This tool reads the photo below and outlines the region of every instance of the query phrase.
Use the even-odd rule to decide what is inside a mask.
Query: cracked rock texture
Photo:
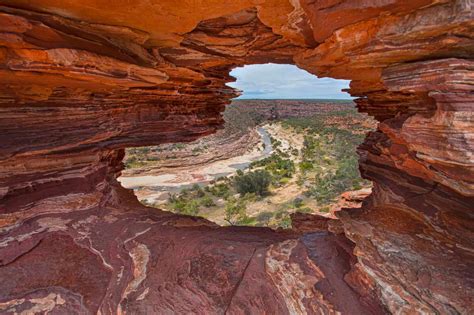
[[[111,314],[188,313],[351,314],[474,314],[474,217],[474,75],[473,6],[471,0],[354,0],[206,0],[114,1],[98,0],[0,0],[0,281],[0,313]],[[309,233],[277,232],[260,228],[222,228],[203,220],[163,213],[140,206],[131,192],[120,187],[116,180],[122,169],[123,148],[191,140],[215,132],[222,124],[221,111],[238,93],[224,84],[233,80],[228,73],[235,66],[268,62],[294,64],[316,75],[352,80],[349,91],[361,111],[374,116],[380,123],[359,148],[361,174],[374,182],[374,189],[361,208],[336,212],[340,222],[329,232],[319,228]]]

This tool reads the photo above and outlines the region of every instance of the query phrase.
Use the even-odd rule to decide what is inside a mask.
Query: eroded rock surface
[[[474,200],[473,29],[473,6],[470,0],[365,1],[251,0],[225,1],[115,1],[7,0],[0,0],[0,225],[1,275],[0,306],[1,312],[116,313],[177,312],[226,313],[258,312],[281,313],[414,313],[473,314],[474,279],[473,210]],[[302,237],[267,230],[218,228],[205,221],[154,213],[138,204],[135,197],[116,183],[125,147],[187,141],[212,133],[222,125],[221,111],[237,93],[224,84],[232,80],[227,73],[238,65],[269,62],[292,63],[317,75],[352,80],[349,92],[356,97],[359,110],[373,115],[380,123],[377,130],[369,134],[359,151],[362,175],[374,182],[373,192],[360,209],[337,212],[346,235],[327,233]]]
[[[318,243],[324,243],[320,235],[312,242],[287,232],[278,233],[269,229],[253,228],[223,228],[202,219],[179,216],[146,208],[137,204],[131,208],[94,208],[65,215],[59,214],[41,215],[10,231],[7,238],[2,239],[0,276],[2,283],[0,311],[4,313],[39,312],[52,311],[71,314],[96,313],[166,314],[177,313],[221,313],[238,314],[265,311],[276,314],[305,313],[317,313],[321,310],[335,312],[334,303],[344,303],[341,296],[334,297],[331,292],[343,285],[352,295],[359,314],[369,307],[358,300],[358,296],[343,279],[347,270],[319,270],[318,261],[309,255],[308,246],[318,247]],[[333,260],[349,265],[349,261],[325,249]],[[320,292],[312,288],[323,279],[326,289]],[[323,236],[332,239],[337,237],[324,231]]]

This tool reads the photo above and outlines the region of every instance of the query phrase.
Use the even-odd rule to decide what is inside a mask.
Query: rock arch
[[[0,293],[0,311],[28,310],[74,312],[179,312],[236,313],[266,309],[271,313],[387,312],[465,314],[473,312],[473,217],[474,191],[473,92],[473,7],[469,0],[360,1],[254,0],[224,1],[137,1],[132,5],[126,0],[110,1],[0,0],[0,234],[0,273],[4,283]],[[191,140],[213,132],[223,123],[220,114],[235,92],[224,84],[232,80],[228,71],[239,65],[269,62],[294,64],[316,75],[352,80],[349,93],[357,97],[357,107],[380,121],[377,131],[370,133],[359,150],[362,175],[374,182],[374,191],[361,210],[343,212],[340,217],[345,236],[333,232],[311,239],[266,230],[219,228],[206,221],[153,212],[139,205],[133,195],[116,184],[125,147]],[[316,247],[339,259],[333,271],[311,251]]]

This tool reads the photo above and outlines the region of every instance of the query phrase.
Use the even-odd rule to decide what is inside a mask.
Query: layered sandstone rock
[[[221,313],[266,312],[273,313],[419,313],[472,314],[473,278],[474,131],[473,126],[473,7],[469,0],[369,1],[246,0],[232,1],[115,1],[1,0],[0,13],[0,225],[1,274],[0,307],[1,312],[116,313],[176,312]],[[233,229],[211,226],[208,222],[154,212],[139,205],[133,195],[116,184],[125,147],[187,141],[212,133],[222,124],[221,111],[237,93],[224,84],[232,80],[228,71],[239,65],[264,62],[293,63],[315,74],[352,80],[350,91],[361,110],[375,116],[381,123],[360,148],[362,175],[374,182],[374,191],[359,210],[338,212],[347,238],[326,232],[301,237],[257,229]]]

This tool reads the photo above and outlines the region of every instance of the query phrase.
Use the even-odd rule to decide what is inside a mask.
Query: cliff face
[[[0,8],[0,273],[4,283],[0,292],[0,311],[91,313],[187,312],[230,313],[253,312],[264,309],[271,313],[378,313],[382,312],[464,314],[473,313],[474,278],[473,273],[474,136],[473,93],[473,7],[468,0],[362,1],[253,0],[165,1],[111,1],[2,0]],[[221,111],[237,93],[224,84],[232,80],[227,73],[238,65],[269,62],[292,63],[317,75],[352,80],[350,93],[356,97],[359,110],[373,115],[380,123],[377,130],[369,134],[359,153],[361,173],[374,182],[374,188],[361,209],[339,212],[345,236],[324,232],[302,236],[257,229],[218,228],[206,222],[152,211],[139,205],[132,193],[120,187],[115,180],[122,168],[123,148],[190,140],[212,133],[222,124]]]

